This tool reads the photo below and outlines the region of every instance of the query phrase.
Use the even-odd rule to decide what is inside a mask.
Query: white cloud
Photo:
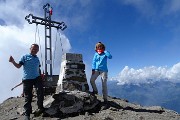
[[[58,75],[59,73],[61,61],[61,58],[62,54],[63,54],[69,51],[71,48],[70,42],[68,38],[63,34],[56,31],[53,32],[58,34],[54,34],[53,36],[55,36],[51,38],[54,39],[54,43],[52,43],[53,48],[52,49],[53,53],[52,51],[53,57],[53,73],[54,75]],[[58,37],[55,37],[56,36]]]
[[[132,6],[138,10],[142,15],[147,17],[150,18],[154,16],[155,16],[156,12],[156,10],[152,2],[147,0],[126,0],[121,2],[123,3],[123,4]]]
[[[144,17],[149,18],[147,19],[151,21],[158,20],[168,19],[165,17],[170,16],[172,19],[172,15],[171,17],[172,14],[174,18],[175,16],[173,15],[179,16],[180,8],[180,1],[178,0],[163,0],[157,1],[141,0],[124,0],[126,1],[121,0],[121,3],[125,5],[128,5],[133,7]]]
[[[26,20],[23,18],[31,12],[27,10],[25,6],[26,6],[23,2],[23,0],[17,0],[19,1],[13,0],[15,1],[6,1],[4,2],[0,1],[0,9],[1,11],[0,16],[1,20],[5,21],[6,25],[0,25],[0,31],[1,35],[0,44],[0,65],[1,81],[0,88],[1,94],[0,99],[0,103],[9,97],[16,96],[20,95],[22,91],[22,87],[20,87],[14,90],[15,91],[10,91],[12,87],[16,85],[21,82],[22,76],[22,68],[18,69],[14,67],[11,63],[8,62],[10,56],[11,54],[14,58],[16,62],[18,62],[21,56],[29,52],[30,45],[35,42],[35,36],[36,26],[31,24],[28,24]],[[38,45],[39,43],[39,38],[41,39],[40,44],[42,48],[42,54],[43,58],[42,58],[44,61],[44,27],[40,26],[39,27],[39,36],[37,32],[36,37]],[[56,58],[54,68],[54,72],[59,71],[59,67],[60,67],[59,63],[61,59],[61,52],[59,48],[59,46],[61,46],[59,41],[57,41],[57,46],[56,50],[57,50],[54,55],[56,54]],[[61,41],[63,45],[64,52],[68,52],[71,48],[71,46],[68,38],[62,33],[61,34]],[[56,38],[55,39],[56,33],[56,32],[53,28],[52,33],[53,38],[52,39],[53,49],[54,51],[54,46]],[[41,58],[40,51],[37,55]],[[31,6],[34,10],[38,8],[33,8],[35,6]],[[60,39],[59,35],[56,39]]]
[[[112,78],[111,80],[117,80],[119,85],[128,84],[138,84],[136,85],[143,83],[149,83],[157,81],[165,80],[166,81],[176,82],[180,82],[180,63],[178,63],[176,64],[170,68],[164,67],[159,67],[153,66],[145,67],[141,69],[136,69],[130,68],[127,66],[125,66],[123,70],[118,74],[118,76]]]
[[[25,13],[28,12],[24,9],[22,9],[23,5],[23,0],[18,0],[18,2],[14,0],[10,1],[1,1],[0,4],[0,18],[4,20],[7,25],[22,25],[23,22],[24,24],[24,19],[22,19],[22,16],[25,16]]]
[[[62,10],[60,15],[62,14],[64,20],[66,20],[68,25],[69,25],[68,27],[75,29],[78,31],[84,31],[88,29],[89,25],[93,19],[92,14],[93,16],[94,9],[96,2],[92,2],[91,0],[66,0],[59,3],[60,5],[61,3]]]
[[[167,2],[169,2],[169,3],[165,5],[165,9],[167,9],[167,11],[166,11],[168,14],[173,13],[179,12],[180,10],[180,1],[178,0],[172,0]]]

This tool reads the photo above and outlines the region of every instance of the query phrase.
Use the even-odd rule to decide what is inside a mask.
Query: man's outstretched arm
[[[11,56],[10,55],[9,62],[11,62],[16,68],[20,68],[22,65],[15,62],[13,57]]]

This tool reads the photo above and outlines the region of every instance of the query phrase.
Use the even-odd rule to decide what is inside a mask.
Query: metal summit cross
[[[39,17],[35,16],[32,15],[34,14],[30,14],[25,17],[25,20],[27,20],[29,24],[36,23],[36,25],[41,24],[39,25],[44,25],[45,27],[45,73],[46,77],[48,75],[52,76],[52,51],[51,34],[51,28],[54,27],[58,29],[61,29],[62,31],[67,28],[67,27],[64,22],[60,22],[52,21],[51,18],[52,12],[52,8],[48,2],[47,4],[43,6],[44,12],[44,18]]]

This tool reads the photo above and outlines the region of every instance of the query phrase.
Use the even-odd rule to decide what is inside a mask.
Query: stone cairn
[[[59,92],[65,90],[71,91],[75,90],[84,91],[89,91],[89,87],[87,81],[85,71],[85,64],[83,62],[82,58],[82,54],[79,54],[67,53],[62,56],[62,60],[60,72],[58,83],[57,92]]]
[[[80,54],[67,53],[62,56],[62,60],[59,78],[56,91],[56,94],[55,94],[47,99],[44,103],[45,108],[47,108],[46,111],[45,111],[48,116],[61,116],[71,114],[75,114],[93,110],[99,103],[99,102],[96,97],[96,96],[90,94],[89,92],[89,88],[86,77],[85,70],[85,64],[83,64],[82,55]]]

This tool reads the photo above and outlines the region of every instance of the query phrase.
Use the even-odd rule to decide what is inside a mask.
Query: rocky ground
[[[109,97],[109,107],[106,109],[102,109],[104,108],[104,104],[101,96],[96,96],[98,101],[98,103],[95,107],[90,110],[79,111],[75,113],[55,115],[51,116],[45,113],[37,117],[34,116],[34,114],[31,114],[31,119],[34,120],[180,120],[180,114],[179,114],[174,111],[165,109],[159,106],[157,106],[147,107],[136,104],[129,103],[127,100],[123,100],[123,99]],[[22,97],[13,97],[6,100],[2,103],[0,105],[0,120],[23,120],[23,110],[24,98]],[[36,102],[36,98],[33,98],[33,104],[32,102],[33,110],[37,110]],[[52,96],[45,96],[45,101],[49,99]],[[47,107],[46,105],[46,109],[50,109]]]

